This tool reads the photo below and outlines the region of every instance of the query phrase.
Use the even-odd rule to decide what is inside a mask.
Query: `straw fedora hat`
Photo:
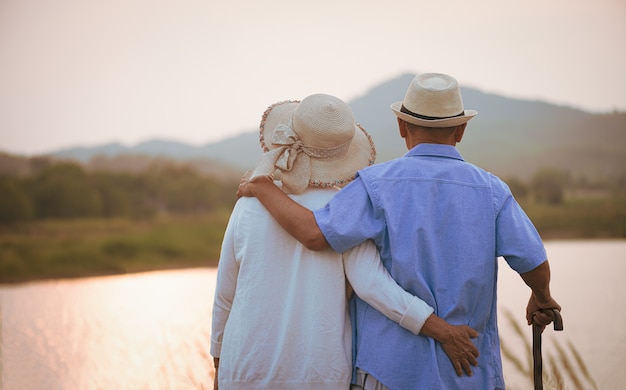
[[[313,94],[300,101],[284,101],[276,103],[267,108],[262,117],[260,125],[260,143],[264,152],[251,176],[271,175],[279,170],[284,192],[296,194],[304,192],[308,186],[327,187],[342,187],[355,178],[357,171],[374,163],[376,155],[375,147],[370,135],[357,123],[349,106],[341,100],[333,96],[325,94]]]
[[[398,118],[410,123],[426,127],[451,127],[460,125],[467,122],[476,115],[477,111],[464,109],[460,88],[456,79],[448,75],[439,73],[427,73],[416,76],[410,83],[403,102],[395,102],[390,106]]]

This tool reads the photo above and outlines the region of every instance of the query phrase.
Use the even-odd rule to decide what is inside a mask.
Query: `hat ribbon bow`
[[[308,167],[310,168],[310,158],[312,154],[299,138],[292,128],[283,124],[279,124],[275,129],[272,136],[272,145],[277,146],[277,148],[269,152],[276,156],[274,163],[275,167],[283,172],[288,172],[293,170],[296,164],[296,159],[303,161],[297,165],[304,165],[300,169]],[[304,154],[303,159],[298,159],[300,154]],[[305,171],[300,172],[305,174]]]
[[[257,176],[263,174],[270,174],[277,169],[282,172],[282,176],[283,190],[287,193],[293,193],[298,194],[304,192],[308,186],[311,176],[311,158],[328,158],[340,156],[346,153],[350,146],[351,140],[341,145],[331,148],[322,148],[310,147],[303,144],[299,137],[290,126],[283,124],[279,124],[272,133],[272,143],[276,148],[265,153],[262,157],[253,176]]]

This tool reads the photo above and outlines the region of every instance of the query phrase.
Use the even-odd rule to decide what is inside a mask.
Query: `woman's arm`
[[[235,228],[236,212],[236,206],[231,216],[224,234],[218,266],[216,286],[212,312],[212,325],[210,354],[215,358],[219,358],[221,353],[222,340],[225,327],[230,314],[237,287],[237,282],[239,267],[235,257],[235,251],[234,247],[235,239]]]
[[[378,251],[372,241],[369,240],[360,245],[344,252],[344,267],[346,275],[355,292],[359,297],[381,313],[413,333],[433,338],[440,343],[459,377],[465,375],[472,376],[471,366],[477,366],[478,350],[470,339],[477,337],[478,333],[467,325],[451,325],[433,313],[433,308],[421,299],[402,289],[391,276],[381,262]]]

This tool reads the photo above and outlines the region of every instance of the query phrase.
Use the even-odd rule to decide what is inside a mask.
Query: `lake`
[[[209,354],[211,314],[216,269],[204,268],[67,280],[47,281],[0,286],[0,390],[191,389],[212,389],[212,358]],[[626,284],[622,279],[626,272],[626,240],[607,241],[548,241],[546,245],[552,269],[552,293],[563,307],[564,332],[554,332],[550,326],[543,334],[544,371],[548,370],[551,358],[558,355],[559,344],[565,348],[569,357],[573,356],[569,346],[573,344],[600,389],[619,389],[626,380],[626,316],[623,308],[626,301]],[[527,343],[531,338],[531,329],[525,325],[525,307],[530,291],[502,260],[499,277],[499,302],[501,337],[504,343],[525,359],[524,340],[515,330],[505,313],[512,313],[515,322],[521,324]],[[509,389],[532,389],[532,379],[522,374],[504,358],[505,375]]]

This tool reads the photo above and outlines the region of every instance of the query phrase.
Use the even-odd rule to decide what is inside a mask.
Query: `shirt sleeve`
[[[218,267],[216,287],[212,312],[212,325],[210,354],[214,357],[220,357],[224,329],[229,317],[236,290],[239,268],[239,264],[236,260],[234,242],[235,244],[235,227],[237,219],[237,207],[235,207],[231,216],[225,232],[222,244]]]
[[[499,193],[496,199],[500,201],[496,206],[497,210],[496,227],[496,248],[497,256],[502,256],[507,262],[512,269],[519,273],[525,273],[535,268],[547,260],[547,255],[543,243],[539,234],[530,219],[515,199],[505,183],[497,180],[494,187]]]
[[[358,175],[355,180],[336,194],[325,207],[313,211],[317,224],[330,246],[336,251],[341,253],[360,244],[368,239],[376,239],[384,232],[385,222],[382,212],[376,207],[362,178]]]
[[[381,262],[378,251],[372,241],[368,240],[362,244],[344,253],[343,258],[346,276],[357,295],[374,308],[404,328],[415,334],[419,333],[426,320],[433,313],[434,309],[420,299],[403,290],[392,278]]]

